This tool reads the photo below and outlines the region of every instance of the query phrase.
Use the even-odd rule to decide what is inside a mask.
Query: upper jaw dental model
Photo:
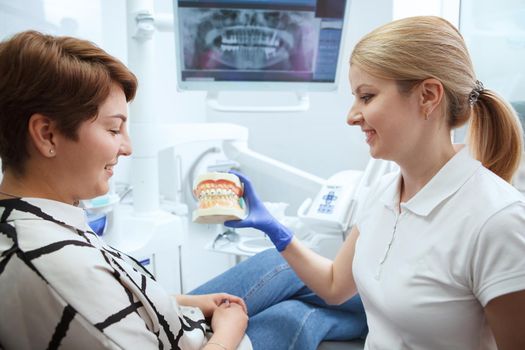
[[[195,195],[198,200],[198,207],[193,213],[193,222],[209,224],[221,224],[229,220],[242,220],[246,215],[245,207],[243,197],[243,188],[239,179],[236,175],[228,173],[212,172],[200,175],[195,179],[193,190]]]

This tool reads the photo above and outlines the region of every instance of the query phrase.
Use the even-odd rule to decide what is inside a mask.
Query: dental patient
[[[0,349],[151,349],[218,350],[251,349],[249,339],[244,335],[248,320],[245,304],[241,298],[223,293],[194,296],[185,295],[173,296],[166,292],[140,264],[124,254],[106,245],[88,226],[84,211],[77,206],[80,200],[92,198],[106,193],[113,168],[120,156],[129,156],[132,150],[127,130],[127,103],[133,99],[137,88],[137,79],[122,63],[90,42],[69,37],[57,37],[30,31],[20,33],[0,44],[0,152],[4,176],[0,188]],[[205,321],[211,319],[211,334]]]

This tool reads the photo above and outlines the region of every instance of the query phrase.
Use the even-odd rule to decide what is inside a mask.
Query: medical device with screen
[[[267,90],[312,91],[333,90],[336,86],[344,30],[347,21],[349,0],[218,0],[210,1],[188,0],[174,0],[178,78],[178,85],[181,89],[218,90]]]

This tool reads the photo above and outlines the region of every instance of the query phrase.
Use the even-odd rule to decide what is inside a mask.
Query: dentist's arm
[[[338,253],[334,261],[326,258],[316,253],[294,238],[282,253],[282,255],[304,283],[326,302],[329,304],[341,304],[357,293],[352,270],[352,266],[356,242],[360,232],[354,227],[346,239]]]
[[[226,226],[235,228],[252,227],[260,230],[266,233],[280,252],[304,283],[329,304],[338,304],[344,302],[356,293],[356,289],[352,272],[352,264],[356,241],[359,234],[357,227],[353,229],[340,250],[334,262],[319,255],[303,245],[299,240],[293,238],[293,233],[270,214],[258,197],[254,190],[250,181],[243,174],[232,172],[240,178],[244,185],[244,196],[249,209],[248,217],[243,220],[225,222]]]
[[[484,312],[495,339],[498,349],[503,350],[520,350],[525,349],[525,336],[523,331],[525,328],[525,290],[522,290],[497,297],[489,302],[484,308]]]

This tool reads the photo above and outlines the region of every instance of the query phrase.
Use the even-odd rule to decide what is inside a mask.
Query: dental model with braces
[[[229,220],[242,220],[246,215],[243,197],[243,188],[239,179],[236,175],[228,173],[212,172],[198,176],[195,181],[193,188],[194,193],[198,200],[198,207],[193,213],[193,222],[211,224],[219,224]]]

